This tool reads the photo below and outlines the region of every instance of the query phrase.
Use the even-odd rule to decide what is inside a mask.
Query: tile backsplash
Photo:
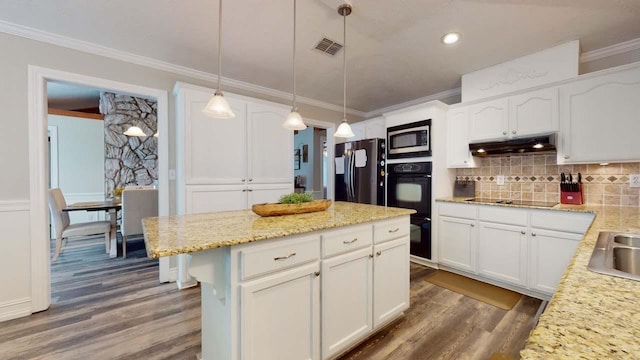
[[[599,164],[557,165],[555,153],[547,155],[536,155],[493,157],[483,159],[483,166],[471,169],[457,169],[456,175],[458,180],[476,180],[476,197],[503,199],[560,202],[560,173],[572,174],[575,182],[579,171],[582,175],[584,197],[586,204],[603,204],[613,206],[633,206],[640,207],[640,188],[629,188],[629,174],[640,174],[640,163],[611,163],[605,166]],[[498,175],[505,175],[505,184],[501,186],[497,185],[496,179]]]

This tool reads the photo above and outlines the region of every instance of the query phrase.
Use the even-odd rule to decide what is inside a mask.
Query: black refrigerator
[[[348,142],[336,145],[335,160],[335,200],[378,205],[384,205],[385,183],[384,171],[385,149],[385,140],[376,138],[357,141]]]

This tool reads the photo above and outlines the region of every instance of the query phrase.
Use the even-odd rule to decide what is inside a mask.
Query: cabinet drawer
[[[572,213],[560,211],[531,211],[531,227],[536,228],[545,229],[582,234],[584,234],[589,227],[593,219],[594,215],[589,213]]]
[[[446,216],[459,218],[474,219],[476,218],[476,211],[477,207],[475,205],[467,204],[444,203],[440,203],[438,208],[440,216]]]
[[[494,206],[479,206],[478,217],[480,221],[484,221],[514,225],[527,226],[527,210],[513,208]]]
[[[403,217],[374,223],[374,243],[378,244],[379,243],[402,237],[409,236],[410,226],[410,220],[408,216]]]
[[[325,258],[349,251],[358,249],[372,245],[373,233],[373,229],[371,224],[358,226],[348,227],[343,229],[330,231],[322,235],[322,257]]]
[[[308,236],[289,238],[263,244],[255,244],[240,251],[240,279],[241,281],[262,275],[289,268],[298,265],[319,260],[320,250],[320,235],[310,235]]]

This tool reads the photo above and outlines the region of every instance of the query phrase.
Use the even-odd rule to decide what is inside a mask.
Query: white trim
[[[76,39],[55,34],[13,23],[0,20],[0,32],[84,52],[147,67],[176,74],[206,81],[213,84],[217,82],[217,75],[175,64],[115,49]],[[233,79],[222,77],[222,85],[266,95],[289,101],[292,99],[292,94],[287,92],[277,90]],[[342,106],[332,104],[304,97],[297,96],[298,103],[302,103],[339,112],[343,110]],[[364,116],[366,112],[347,108],[347,113],[357,116]]]
[[[30,204],[29,200],[10,200],[8,201],[0,201],[0,212],[6,212],[25,211],[29,211],[30,209]]]
[[[422,105],[427,102],[439,100],[458,95],[461,95],[461,88],[455,88],[417,99],[375,110],[366,113],[364,118],[369,119],[378,116],[382,115],[386,115],[395,111],[400,110],[406,110],[406,108],[413,106]]]
[[[23,298],[10,301],[0,304],[0,322],[6,321],[30,315],[31,313],[32,306],[30,298]]]
[[[168,96],[167,91],[134,85],[93,77],[28,65],[28,109],[30,192],[30,208],[31,282],[31,313],[47,309],[51,302],[49,246],[48,231],[49,221],[47,203],[48,174],[46,160],[46,139],[48,119],[47,112],[47,92],[46,85],[47,81],[59,81],[79,84],[130,95],[155,98],[158,105],[158,128],[161,134],[158,139],[159,171],[159,215],[164,216],[169,214],[168,154]]]
[[[584,63],[620,54],[640,49],[640,38],[635,39],[620,43],[594,50],[582,53],[580,57],[580,63]]]
[[[48,135],[50,147],[49,163],[51,172],[50,173],[50,182],[51,188],[59,188],[59,166],[58,143],[58,126],[48,126]]]

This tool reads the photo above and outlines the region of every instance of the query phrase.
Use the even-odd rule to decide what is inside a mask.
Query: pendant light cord
[[[293,18],[293,111],[297,112],[296,99],[296,0],[294,0],[293,5],[293,13],[294,11]]]
[[[219,19],[218,24],[219,22],[218,41],[218,87],[217,92],[221,92],[221,68],[222,54],[221,50],[222,46],[222,1],[224,0],[219,0]]]
[[[344,28],[343,37],[343,47],[344,45],[343,52],[343,121],[346,121],[346,47],[346,19],[347,15],[345,12],[343,15],[343,24]]]

